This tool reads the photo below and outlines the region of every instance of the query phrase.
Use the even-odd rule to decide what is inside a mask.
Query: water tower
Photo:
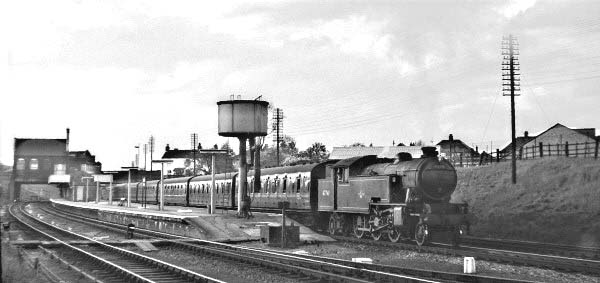
[[[247,181],[246,142],[249,138],[253,143],[255,136],[267,136],[268,110],[269,102],[258,100],[227,100],[217,102],[218,108],[218,132],[220,136],[235,137],[239,138],[239,154],[240,158],[239,167],[239,189],[237,195],[238,215],[243,216],[247,216],[250,203],[247,199]]]

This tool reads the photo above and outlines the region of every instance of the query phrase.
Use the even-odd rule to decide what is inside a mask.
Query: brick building
[[[21,199],[25,200],[36,199],[63,198],[72,198],[73,188],[82,184],[81,177],[101,173],[101,163],[96,161],[94,156],[88,151],[68,151],[70,130],[66,129],[66,139],[15,138],[14,149],[14,161],[11,182],[10,199]]]
[[[579,155],[584,156],[590,156],[594,153],[597,139],[595,128],[586,128],[576,129],[567,127],[559,123],[558,123],[523,144],[518,150],[521,158],[530,158],[538,156],[540,153],[539,145],[542,144],[542,153],[544,156],[553,155],[565,155],[568,147],[571,156]]]

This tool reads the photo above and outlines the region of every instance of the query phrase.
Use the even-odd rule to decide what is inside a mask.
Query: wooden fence
[[[517,148],[516,158],[520,160],[541,158],[557,156],[587,158],[593,158],[598,159],[599,153],[599,139],[594,142],[578,143],[546,144],[541,142],[532,146]],[[497,162],[509,161],[512,157],[510,152],[501,153],[498,148],[495,153],[488,154],[486,153],[455,153],[446,158],[456,167],[465,167],[486,165]]]

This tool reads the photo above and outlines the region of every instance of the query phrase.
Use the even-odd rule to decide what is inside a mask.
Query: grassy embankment
[[[577,158],[545,158],[545,159],[517,161],[517,185],[511,184],[511,163],[507,162],[482,167],[458,168],[458,186],[452,197],[453,202],[467,202],[475,218],[471,231],[474,236],[539,241],[591,246],[600,246],[600,160]]]

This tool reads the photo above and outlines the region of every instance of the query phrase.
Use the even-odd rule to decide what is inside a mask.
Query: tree
[[[299,153],[299,157],[304,157],[308,159],[312,162],[319,162],[323,161],[327,159],[329,155],[328,153],[325,145],[319,142],[315,142],[308,148],[306,150]]]
[[[364,144],[360,142],[356,142],[352,144],[351,143],[350,147],[365,147],[365,144]]]

